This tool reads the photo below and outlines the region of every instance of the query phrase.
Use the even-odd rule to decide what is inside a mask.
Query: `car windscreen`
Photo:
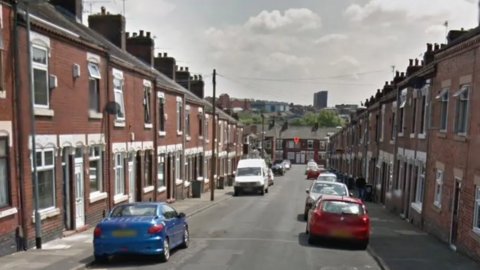
[[[325,195],[332,195],[347,196],[347,192],[345,188],[345,186],[339,184],[321,183],[313,183],[312,187],[310,192]]]
[[[334,176],[332,176],[320,175],[318,178],[318,180],[325,181],[336,182],[337,180],[338,179]]]
[[[157,214],[157,206],[153,205],[125,205],[123,206],[117,206],[112,212],[110,216],[111,217],[139,217],[152,216],[156,216]]]
[[[283,160],[275,160],[273,163],[275,165],[284,163],[283,162]]]
[[[246,167],[242,168],[238,168],[236,172],[236,176],[260,176],[261,174],[261,168],[259,167]]]
[[[362,205],[358,204],[358,203],[342,201],[330,200],[325,200],[327,201],[322,201],[321,206],[321,211],[324,212],[338,214],[363,215],[364,215],[364,211]]]

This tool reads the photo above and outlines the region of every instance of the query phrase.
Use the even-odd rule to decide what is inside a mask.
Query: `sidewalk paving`
[[[480,264],[469,258],[458,253],[451,251],[446,244],[443,244],[434,237],[424,232],[396,216],[386,211],[382,206],[372,203],[366,203],[366,207],[369,212],[371,220],[371,231],[369,251],[385,269],[396,270],[409,270],[424,269],[447,270],[476,270],[480,269]]]
[[[93,236],[93,227],[87,231],[63,238],[52,241],[44,244],[41,250],[32,249],[25,252],[20,252],[0,258],[0,270],[10,270],[15,268],[25,270],[51,270],[55,269],[62,270],[78,270],[85,269],[94,261],[92,244]],[[201,198],[189,199],[178,201],[171,205],[179,212],[184,212],[189,217],[231,198],[233,189],[232,187],[227,187],[223,190],[215,190],[215,202],[210,202],[210,192],[203,193]]]

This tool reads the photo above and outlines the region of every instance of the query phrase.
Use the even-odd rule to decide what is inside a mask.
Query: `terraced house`
[[[374,199],[388,209],[448,244],[453,249],[480,260],[480,162],[478,158],[479,116],[476,110],[480,104],[474,88],[480,87],[479,79],[474,75],[480,71],[477,63],[480,59],[477,55],[480,47],[480,27],[469,30],[453,30],[448,32],[448,44],[428,44],[422,60],[410,60],[405,73],[397,73],[393,81],[389,82],[373,96],[365,101],[365,107],[360,109],[353,115],[351,124],[330,137],[331,164],[343,173],[355,176],[361,173],[367,176],[368,182],[373,185]]]
[[[81,23],[83,11],[80,0],[64,0],[41,4],[30,4],[31,33],[26,32],[24,5],[12,6],[9,1],[1,1],[0,72],[0,195],[0,256],[35,246],[35,222],[41,222],[42,240],[46,242],[66,234],[85,229],[96,224],[114,205],[130,201],[174,201],[190,197],[190,183],[194,180],[205,181],[204,192],[210,189],[209,165],[212,159],[221,160],[216,177],[233,174],[235,163],[241,153],[243,128],[236,118],[218,109],[216,117],[212,115],[212,105],[203,99],[205,82],[202,76],[191,74],[187,68],[176,66],[175,59],[165,54],[154,55],[155,44],[151,34],[143,30],[130,34],[125,32],[126,21],[122,15],[110,14],[104,9],[88,17],[88,27]],[[34,219],[34,189],[32,173],[34,164],[37,166],[40,220]],[[32,60],[34,119],[30,117],[29,103],[28,64]],[[215,118],[220,123],[216,142],[210,139],[213,131],[211,123]],[[218,149],[217,155],[212,156],[213,146]],[[26,57],[29,49],[33,58]]]

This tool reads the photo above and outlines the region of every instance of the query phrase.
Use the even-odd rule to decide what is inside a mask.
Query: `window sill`
[[[165,192],[167,189],[165,186],[163,186],[157,189],[158,194],[159,193]]]
[[[165,137],[166,136],[166,132],[164,131],[159,131],[158,134],[160,137]]]
[[[203,140],[205,138],[203,136],[199,136],[199,140]]]
[[[416,138],[416,133],[412,133],[411,135],[410,133],[410,138]]]
[[[437,137],[440,138],[446,138],[446,133],[442,131],[440,131],[437,133]]]
[[[412,201],[411,206],[414,210],[420,214],[422,213],[422,203],[414,202],[413,203]]]
[[[119,194],[114,196],[114,204],[118,204],[122,202],[127,201],[129,199],[129,195],[123,194]]]
[[[472,232],[480,236],[480,228],[474,228],[473,227]]]
[[[54,217],[60,215],[60,211],[61,212],[59,208],[50,208],[48,209],[40,210],[40,219],[41,221],[46,219]],[[35,223],[35,213],[33,213],[32,218],[32,223]]]
[[[424,133],[420,133],[422,134],[418,134],[418,139],[426,139],[426,134]]]
[[[94,203],[105,199],[108,197],[108,193],[104,192],[92,192],[94,193],[90,193],[89,200],[90,203]]]
[[[6,90],[0,90],[0,99],[6,99]]]
[[[183,180],[179,179],[176,179],[175,183],[177,186],[183,184]]]
[[[37,116],[53,117],[54,115],[54,111],[50,109],[46,108],[34,108],[34,115]]]
[[[89,119],[101,119],[103,118],[103,114],[99,112],[89,111],[88,116]]]
[[[441,203],[439,202],[434,202],[433,205],[435,207],[438,209],[441,209]]]
[[[126,125],[127,124],[123,121],[119,121],[118,120],[114,121],[114,127],[125,127]]]
[[[143,193],[145,194],[153,191],[154,190],[154,186],[152,186],[154,185],[143,188]]]
[[[466,134],[457,134],[454,136],[454,140],[460,142],[466,142],[467,140]]]
[[[17,213],[18,213],[18,209],[15,207],[11,207],[13,208],[6,209],[2,211],[0,211],[0,219],[6,217],[13,215]]]
[[[151,124],[145,123],[144,126],[145,129],[152,129],[153,128],[153,124],[149,123]]]
[[[209,179],[205,178],[203,181],[205,182],[203,183],[209,183]]]
[[[177,135],[179,136],[183,135],[183,132],[182,131],[178,131],[177,129]]]
[[[191,137],[187,135],[185,139],[187,140],[185,141],[190,141],[191,139]]]
[[[395,141],[394,140],[390,140],[390,144],[393,145],[395,144]]]
[[[189,181],[185,181],[184,186],[185,187],[189,187],[191,183]]]
[[[405,135],[403,133],[399,133],[398,136],[399,137],[403,137]]]
[[[380,137],[379,142],[383,142],[384,141],[382,137],[381,139]]]
[[[203,181],[204,179],[204,177],[197,177],[197,181]]]
[[[208,143],[211,141],[208,139],[206,139],[205,142]]]

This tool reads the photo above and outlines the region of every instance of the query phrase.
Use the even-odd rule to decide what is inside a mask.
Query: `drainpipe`
[[[206,117],[206,108],[204,104],[202,107],[203,111],[201,116],[202,122],[202,145],[203,149],[202,154],[202,163],[201,165],[203,169],[202,170],[202,175],[204,183],[205,185],[205,180],[207,177],[206,170],[207,172],[206,159],[207,161],[205,153],[207,148],[207,146],[205,136],[205,134],[208,134],[207,124]],[[203,194],[203,189],[202,192]]]
[[[186,199],[185,193],[186,175],[186,169],[185,171],[186,165],[186,160],[187,160],[185,156],[186,151],[185,146],[186,148],[187,125],[187,113],[189,114],[190,111],[187,111],[186,108],[187,103],[186,102],[186,93],[183,93],[183,103],[182,101],[184,123],[183,127],[182,140],[182,154],[180,162],[182,165],[181,175],[182,181],[182,199]]]
[[[111,148],[112,140],[110,134],[113,116],[109,114],[105,114],[106,117],[105,122],[105,152],[104,156],[107,156],[106,161],[106,166],[107,170],[104,170],[105,179],[108,180],[103,183],[106,188],[107,192],[109,195],[107,206],[107,213],[113,208],[113,193],[111,177],[111,173],[113,169],[112,162],[112,154]],[[109,69],[111,65],[111,54],[108,52],[106,56],[106,63],[105,67],[106,73],[105,87],[106,91],[107,103],[112,99],[110,88],[110,81],[111,81]],[[109,183],[106,186],[105,183]]]
[[[430,149],[430,145],[429,141],[430,137],[430,129],[429,131],[430,123],[431,112],[432,107],[432,103],[430,100],[430,88],[427,93],[426,100],[427,107],[426,112],[425,110],[427,116],[425,120],[425,127],[424,132],[426,132],[426,139],[427,145],[426,154],[427,152],[426,161],[428,165],[429,159],[428,154]],[[426,203],[422,202],[422,211],[420,224],[422,229],[424,228],[424,224],[426,207]],[[424,182],[428,181],[428,177],[429,173],[428,167],[427,165],[424,174],[425,172]],[[423,194],[424,202],[427,193],[426,190],[428,189],[424,188]],[[467,159],[470,151],[468,147],[467,152]],[[474,78],[475,76],[473,73],[472,78],[472,82],[474,82]],[[431,86],[432,85],[431,80],[428,84]],[[476,51],[474,51],[474,57],[476,56]],[[468,168],[468,162],[467,164],[466,171]],[[474,66],[476,61],[474,58],[474,59]],[[474,106],[470,106],[472,110]],[[471,127],[469,127],[470,129],[471,131]]]
[[[28,232],[26,224],[27,224],[27,212],[25,208],[24,183],[23,184],[24,172],[21,168],[21,164],[25,164],[22,154],[24,149],[23,138],[24,131],[22,127],[22,119],[21,102],[19,96],[20,89],[19,76],[15,75],[20,74],[19,59],[19,50],[17,41],[19,36],[18,30],[19,26],[18,15],[18,2],[14,0],[13,13],[14,20],[12,44],[13,50],[13,54],[12,63],[15,76],[13,82],[13,106],[16,117],[14,117],[14,130],[17,130],[14,143],[16,166],[16,171],[18,186],[18,194],[19,208],[18,219],[19,217],[18,237],[23,240],[18,246],[17,251],[28,249]]]

